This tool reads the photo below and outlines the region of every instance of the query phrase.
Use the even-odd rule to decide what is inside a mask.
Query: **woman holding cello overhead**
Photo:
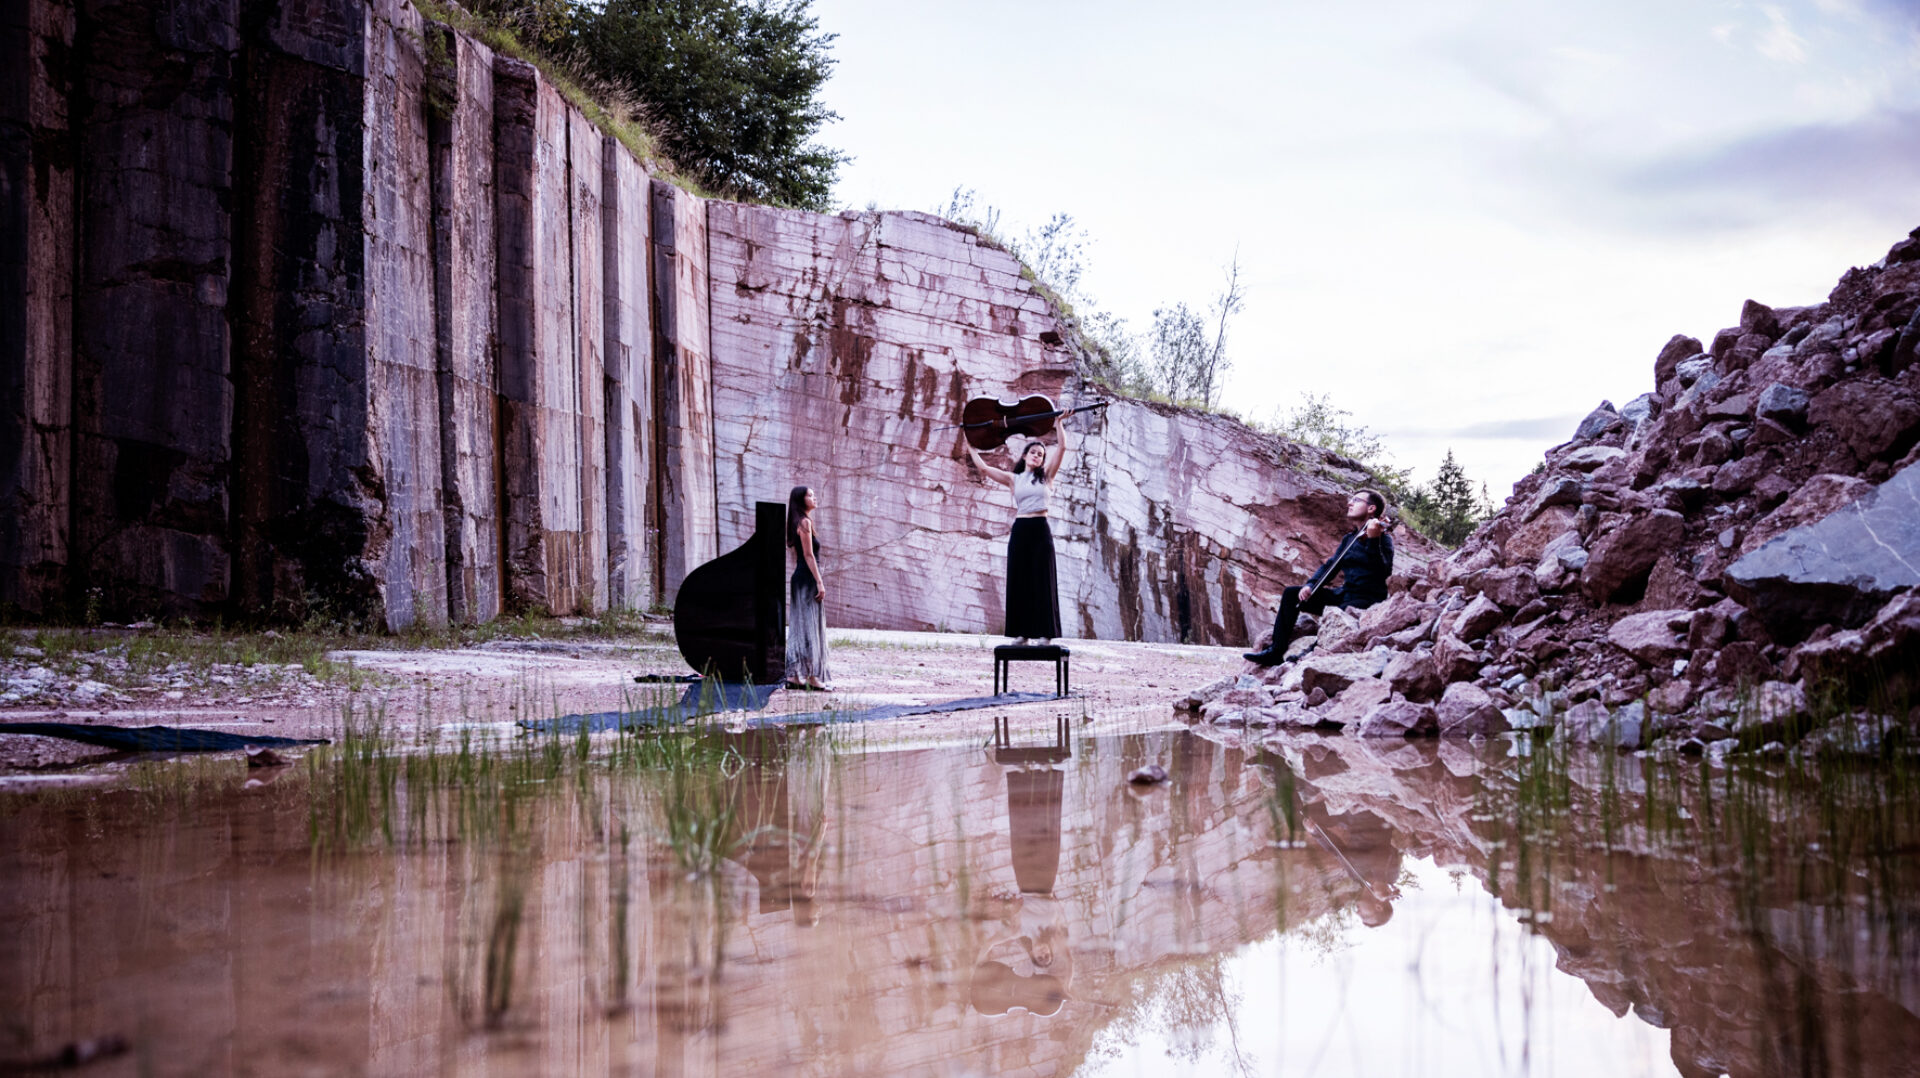
[[[974,464],[989,477],[1008,485],[1014,494],[1016,513],[1008,543],[1008,568],[1006,586],[1006,635],[1023,645],[1036,641],[1045,645],[1061,634],[1054,547],[1048,520],[1050,485],[1061,467],[1067,449],[1064,425],[1057,426],[1057,441],[1050,447],[1038,437],[1031,437],[1020,448],[1011,472],[990,466],[969,438],[966,449]],[[1070,408],[1055,413],[1055,417],[1064,418],[1075,410]]]

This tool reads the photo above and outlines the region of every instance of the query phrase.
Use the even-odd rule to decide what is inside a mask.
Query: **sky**
[[[982,0],[956,5],[847,0],[813,0],[838,65],[821,96],[839,116],[820,140],[851,155],[834,193],[847,208],[936,210],[960,187],[1003,212],[1002,233],[1015,234],[1069,212],[1092,240],[1077,307],[1107,311],[1143,331],[1157,306],[1207,304],[1237,253],[1248,300],[1230,330],[1226,404],[1249,418],[1270,420],[1309,393],[1326,396],[1383,439],[1393,461],[1425,480],[1448,449],[1499,500],[1603,398],[1619,405],[1651,389],[1653,356],[1675,332],[1710,340],[1752,298],[1775,307],[1819,303],[1849,266],[1872,264],[1920,221],[1920,0],[1469,2],[1135,4]]]

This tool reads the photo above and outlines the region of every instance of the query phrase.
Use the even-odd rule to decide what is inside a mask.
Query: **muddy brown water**
[[[879,746],[843,732],[776,731],[683,738],[674,753],[635,754],[620,737],[518,749],[518,766],[339,749],[260,780],[229,761],[156,764],[120,789],[7,794],[0,808],[0,1060],[15,1068],[95,1037],[120,1037],[127,1050],[83,1069],[90,1074],[739,1074],[1890,1075],[1920,1072],[1920,862],[1913,789],[1902,768],[1680,763],[1552,753],[1507,739],[1476,746],[1303,736],[1251,751],[1178,730],[1051,741],[1051,732],[1016,732],[1012,748]],[[1130,787],[1127,774],[1150,762],[1167,768],[1165,785]]]

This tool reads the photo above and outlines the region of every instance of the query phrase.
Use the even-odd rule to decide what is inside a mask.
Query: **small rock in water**
[[[249,768],[261,768],[285,766],[290,762],[269,748],[263,747],[251,747],[247,750],[247,763]]]
[[[1128,777],[1129,783],[1136,785],[1149,785],[1167,781],[1168,775],[1164,768],[1156,764],[1151,764],[1134,770]]]

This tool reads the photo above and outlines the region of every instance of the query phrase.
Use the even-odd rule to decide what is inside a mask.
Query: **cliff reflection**
[[[1250,751],[1181,733],[1071,739],[1063,724],[1046,733],[999,731],[988,747],[864,751],[815,729],[676,735],[680,741],[520,745],[511,758],[407,756],[358,775],[348,753],[259,789],[214,768],[199,783],[72,798],[13,798],[0,820],[0,912],[15,929],[0,944],[0,1006],[21,1019],[3,1028],[0,1060],[38,1059],[77,1039],[119,1033],[134,1045],[126,1073],[422,1072],[708,1074],[1068,1073],[1147,1038],[1196,1059],[1217,1042],[1238,1059],[1279,1006],[1245,991],[1247,946],[1297,939],[1322,952],[1384,939],[1399,904],[1426,900],[1413,869],[1428,862],[1468,874],[1555,946],[1560,964],[1609,1008],[1672,1029],[1674,1063],[1691,1073],[1904,1073],[1916,1056],[1910,819],[1881,800],[1879,829],[1845,822],[1858,790],[1828,786],[1827,820],[1747,830],[1747,846],[1700,839],[1693,821],[1774,818],[1806,805],[1659,781],[1601,760],[1510,757],[1494,748],[1299,737]],[[1171,773],[1160,788],[1130,788],[1127,773],[1155,761]],[[1835,843],[1889,852],[1880,861],[1833,853]],[[1812,841],[1829,851],[1811,859],[1787,853]]]
[[[1238,752],[1174,733],[1069,742],[1063,725],[1040,746],[858,752],[808,730],[710,736],[699,747],[577,759],[572,744],[539,746],[503,762],[475,754],[368,764],[344,757],[259,789],[217,772],[168,796],[128,789],[81,799],[17,799],[0,823],[0,870],[5,872],[4,1006],[22,1016],[0,1058],[29,1059],[108,1029],[131,1036],[138,1067],[160,1074],[293,1069],[316,1057],[329,1069],[389,1074],[476,1067],[508,1074],[606,1070],[669,1074],[1073,1071],[1098,1033],[1160,977],[1274,931],[1276,907],[1304,919],[1353,901],[1360,888],[1317,846],[1278,850],[1270,840],[1270,777]],[[1136,794],[1123,781],[1132,766],[1170,762],[1168,787]],[[1279,860],[1298,862],[1292,898],[1278,902]]]
[[[1577,976],[1607,1008],[1671,1031],[1673,1063],[1686,1075],[1895,1075],[1920,1073],[1920,923],[1920,802],[1910,762],[1735,759],[1729,765],[1579,752],[1521,741],[1474,749],[1451,743],[1283,736],[1269,742],[1301,782],[1308,819],[1318,804],[1349,818],[1365,812],[1385,822],[1406,852],[1468,873],[1555,948],[1558,969]]]
[[[1060,765],[1071,759],[1070,737],[1065,718],[1057,718],[1054,741],[1041,747],[1015,748],[1003,720],[996,720],[995,741],[988,758],[1002,770],[1005,784],[1010,856],[1018,893],[1008,904],[1011,916],[995,924],[972,972],[970,999],[973,1010],[982,1015],[1004,1015],[1017,1008],[1044,1018],[1059,1012],[1072,981],[1073,965],[1066,911],[1053,894],[1062,848],[1062,816],[1066,776]]]

